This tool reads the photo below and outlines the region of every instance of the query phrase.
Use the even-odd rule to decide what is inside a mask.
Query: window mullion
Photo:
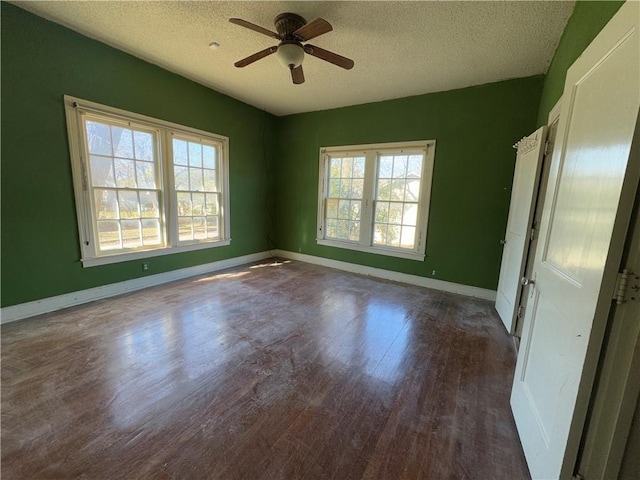
[[[322,149],[320,153],[319,168],[318,205],[317,220],[317,239],[326,239],[326,209],[327,187],[329,171],[329,156]]]
[[[175,183],[173,167],[173,155],[172,140],[174,133],[170,131],[164,131],[162,137],[162,154],[160,163],[162,166],[162,178],[164,179],[163,190],[164,220],[166,240],[169,246],[174,246],[178,245],[177,195],[175,188]]]
[[[366,246],[370,246],[372,242],[373,214],[374,210],[374,201],[375,183],[377,163],[376,152],[369,149],[365,156],[365,179],[363,193],[363,207],[361,221],[360,244]]]

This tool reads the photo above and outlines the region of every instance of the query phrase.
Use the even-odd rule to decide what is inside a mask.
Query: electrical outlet
[[[435,276],[436,274],[436,270],[434,270],[436,269],[432,270],[432,276]]]
[[[149,263],[147,262],[143,262],[142,265],[142,271],[148,271],[149,269]]]

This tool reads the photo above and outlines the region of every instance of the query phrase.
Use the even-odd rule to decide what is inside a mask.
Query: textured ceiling
[[[31,1],[11,3],[233,97],[278,115],[320,110],[476,85],[507,79],[545,73],[574,5],[574,1],[412,2],[316,2],[118,1]],[[241,69],[232,66],[235,61],[275,44],[276,40],[228,22],[230,17],[239,17],[272,30],[274,17],[281,12],[294,12],[310,20],[321,16],[333,25],[334,30],[309,42],[353,59],[356,67],[347,71],[307,55],[303,64],[306,80],[303,85],[292,85],[288,70],[273,55]],[[221,45],[217,51],[207,47],[213,40]]]

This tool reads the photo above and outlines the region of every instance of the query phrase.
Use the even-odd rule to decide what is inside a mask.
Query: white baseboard
[[[147,276],[125,281],[60,295],[2,308],[0,312],[0,323],[3,324],[33,316],[51,312],[77,305],[166,283],[233,267],[262,260],[272,256],[272,252],[266,251],[253,254],[218,261]]]
[[[277,256],[289,259],[296,260],[369,276],[415,285],[448,292],[495,301],[497,292],[493,290],[470,286],[424,277],[371,267],[304,254],[283,250],[275,250],[274,252]]]
[[[7,307],[0,309],[0,324],[6,323],[118,295],[186,278],[204,274],[270,258],[274,254],[280,257],[328,267],[359,274],[470,296],[495,301],[496,291],[413,275],[319,257],[283,250],[261,252],[176,270],[74,292]]]

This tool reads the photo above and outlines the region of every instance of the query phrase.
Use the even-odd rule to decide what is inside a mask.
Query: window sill
[[[230,245],[231,239],[214,242],[201,243],[166,247],[151,250],[137,251],[126,253],[122,253],[110,255],[105,255],[100,257],[86,258],[81,259],[83,268],[111,264],[166,255],[211,248]]]
[[[394,249],[379,247],[366,246],[358,244],[333,240],[321,239],[317,239],[317,244],[320,245],[358,251],[368,253],[389,256],[418,261],[424,261],[425,255],[411,251],[401,251]]]

